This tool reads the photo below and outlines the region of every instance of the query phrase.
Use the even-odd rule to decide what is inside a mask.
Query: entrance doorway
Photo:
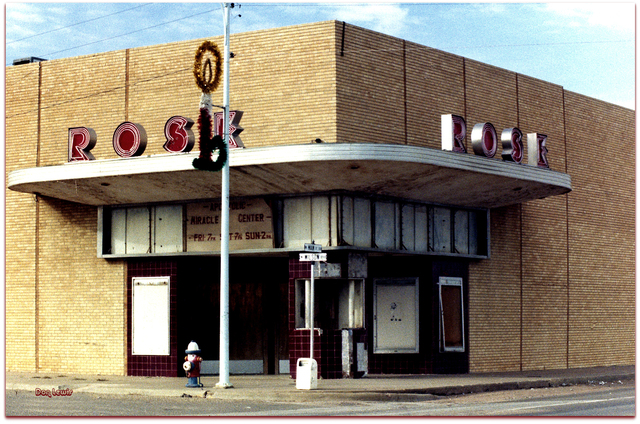
[[[275,374],[289,371],[287,338],[288,334],[288,261],[281,258],[230,258],[229,326],[230,340],[229,353],[231,374]],[[182,354],[191,340],[196,341],[201,349],[203,361],[202,374],[217,374],[219,369],[220,262],[218,256],[180,259],[178,269],[177,333],[178,353]],[[183,371],[179,370],[178,375],[184,375]]]

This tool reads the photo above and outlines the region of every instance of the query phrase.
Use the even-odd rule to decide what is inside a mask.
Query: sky
[[[231,34],[335,19],[560,85],[565,89],[635,110],[635,94],[636,6],[634,2],[620,3],[430,3],[426,2],[400,3],[369,2],[311,3],[235,2],[230,26]],[[33,56],[50,60],[151,45],[223,35],[222,7],[220,3],[40,3],[11,3],[5,3],[5,64],[10,67],[15,59]]]

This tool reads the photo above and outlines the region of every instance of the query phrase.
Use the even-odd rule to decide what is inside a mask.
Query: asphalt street
[[[324,416],[471,416],[635,416],[635,382],[631,380],[604,384],[591,384],[539,389],[513,390],[465,395],[420,398],[413,395],[410,401],[356,401],[344,400],[304,402],[266,402],[259,399],[227,399],[188,397],[150,397],[135,395],[100,395],[88,393],[75,393],[70,396],[36,396],[34,392],[19,390],[6,390],[5,416],[245,416],[296,416],[301,417]]]

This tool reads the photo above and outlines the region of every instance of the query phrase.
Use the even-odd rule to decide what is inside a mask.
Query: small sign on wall
[[[229,250],[273,248],[273,223],[271,209],[264,199],[251,199],[247,200],[232,201],[230,205],[229,218]],[[220,251],[222,237],[220,233],[221,217],[220,201],[212,202],[191,203],[187,205],[186,227],[187,233],[187,252]]]

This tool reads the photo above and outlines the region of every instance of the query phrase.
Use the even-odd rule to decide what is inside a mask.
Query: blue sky
[[[336,19],[561,85],[566,89],[616,104],[635,109],[635,3],[383,3],[379,2],[353,3],[255,3],[236,3],[231,24],[231,33],[242,32]],[[5,3],[5,42],[6,66],[11,65],[14,59],[32,56],[55,59],[219,35],[223,34],[222,11],[220,3],[35,3]]]

